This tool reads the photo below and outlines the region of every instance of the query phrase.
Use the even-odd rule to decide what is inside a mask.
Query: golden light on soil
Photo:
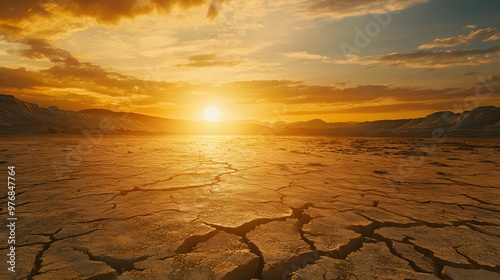
[[[221,116],[221,112],[219,108],[215,106],[209,106],[204,109],[204,120],[210,122],[214,122],[219,121]]]

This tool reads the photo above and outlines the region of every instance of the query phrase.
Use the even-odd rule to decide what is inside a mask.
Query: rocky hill
[[[196,134],[227,134],[324,135],[379,136],[403,136],[430,137],[436,133],[445,133],[450,136],[471,137],[500,137],[500,108],[492,106],[480,107],[460,113],[454,113],[449,111],[437,112],[421,118],[394,120],[386,120],[358,123],[349,122],[341,123],[328,123],[320,119],[290,123],[268,124],[259,122],[243,121],[216,123],[197,122],[162,118],[126,112],[116,112],[100,109],[92,109],[80,111],[71,111],[61,110],[54,106],[47,108],[41,107],[36,104],[23,101],[11,95],[0,95],[0,134],[30,134],[53,133],[83,133],[95,131],[106,134],[151,133]]]

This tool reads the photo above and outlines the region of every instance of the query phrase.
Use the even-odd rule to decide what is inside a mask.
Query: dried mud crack
[[[436,144],[433,152],[419,153],[424,144],[409,139],[391,138],[385,139],[276,137],[261,139],[250,137],[124,137],[114,136],[103,140],[87,158],[62,178],[55,178],[51,165],[23,164],[24,172],[19,172],[18,209],[19,219],[17,247],[20,256],[15,279],[168,279],[184,280],[199,279],[282,279],[305,280],[328,279],[491,279],[500,278],[500,212],[498,180],[500,168],[491,147],[499,146],[494,140],[477,139],[477,145],[460,139]],[[26,151],[50,162],[61,162],[60,151],[68,139],[56,136],[23,146],[23,150],[13,154],[12,160],[27,163]],[[1,141],[8,151],[19,149],[17,141],[8,138]],[[0,270],[0,279],[13,276]],[[6,205],[6,197],[1,193],[0,204]],[[467,149],[455,149],[467,143]],[[0,250],[3,254],[8,247],[2,246]],[[118,155],[126,155],[126,161]]]
[[[53,233],[49,235],[50,241],[43,244],[43,247],[41,251],[39,251],[35,257],[35,259],[32,270],[31,271],[29,277],[28,275],[28,280],[32,280],[35,276],[40,274],[39,271],[42,265],[42,258],[45,251],[49,249],[52,244],[57,241],[55,237],[53,237],[63,229],[59,228],[58,230]]]

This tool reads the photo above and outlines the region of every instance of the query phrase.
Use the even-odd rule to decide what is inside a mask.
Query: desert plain
[[[500,144],[499,139],[325,137],[191,136],[109,136],[98,135],[78,136],[47,135],[43,136],[2,136],[0,151],[0,166],[5,172],[1,179],[7,182],[7,166],[16,166],[16,273],[7,270],[7,195],[4,187],[0,200],[3,228],[0,232],[2,264],[0,279],[64,279],[264,279],[314,280],[319,279],[500,279],[500,170],[498,159]]]

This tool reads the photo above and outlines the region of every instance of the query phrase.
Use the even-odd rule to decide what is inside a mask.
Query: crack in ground
[[[131,189],[127,190],[123,190],[108,200],[103,203],[107,203],[113,201],[116,197],[121,196],[125,196],[132,192],[139,192],[137,191],[146,192],[169,192],[179,190],[195,189],[196,188],[210,187],[215,185],[223,181],[221,178],[223,175],[227,175],[235,173],[239,171],[238,169],[234,168],[231,164],[227,163],[223,163],[227,165],[226,169],[232,170],[231,171],[225,172],[220,173],[214,176],[213,181],[214,182],[199,185],[195,185],[182,187],[175,187],[164,189],[146,189],[142,187],[155,184],[162,180],[155,182],[146,184],[140,187],[135,187]],[[184,172],[183,174],[179,174],[169,178],[164,181],[168,181],[172,178],[178,176],[185,175]]]
[[[488,226],[499,226],[496,224],[494,224],[482,221],[472,220],[447,221],[449,222],[449,224],[433,223],[418,219],[399,213],[388,210],[380,206],[378,206],[379,209],[398,216],[407,218],[413,221],[415,221],[415,223],[411,223],[411,224],[415,224],[416,226],[420,225],[424,225],[433,228],[438,228],[448,226],[452,226],[467,225],[468,223],[477,225]],[[374,221],[374,220],[364,215],[357,210],[356,213],[370,220]],[[396,223],[398,225],[402,225],[397,223]]]
[[[417,226],[427,226],[433,228],[440,228],[449,227],[453,225],[441,224],[436,224],[423,222],[419,222],[404,224],[389,222],[380,222],[369,218],[360,214],[360,215],[373,222],[367,226],[354,226],[349,228],[359,233],[365,238],[373,238],[377,240],[385,242],[387,245],[387,239],[379,234],[374,234],[375,230],[388,227],[403,228],[409,228]],[[402,242],[412,245],[416,252],[420,253],[429,258],[433,261],[436,269],[435,274],[438,278],[444,279],[441,271],[445,265],[461,268],[474,268],[474,265],[466,266],[442,260],[434,256],[434,252],[428,249],[419,246],[411,242],[407,236]],[[475,268],[483,268],[483,269],[495,272],[494,268],[483,266],[478,266]],[[453,223],[455,227],[466,223],[466,221],[457,221]],[[388,244],[390,250],[395,256],[403,258],[397,254],[394,254],[391,249],[392,245]],[[415,269],[414,264],[409,263],[412,268],[417,272],[423,272]],[[359,248],[347,253],[349,254],[361,248],[362,244]]]
[[[440,259],[435,256],[433,251],[430,250],[419,246],[411,242],[409,237],[405,236],[405,237],[402,241],[405,243],[413,246],[416,252],[420,253],[429,258],[432,260],[436,268],[436,276],[442,279],[446,279],[443,274],[443,270],[445,263]],[[446,263],[447,266],[451,263]]]
[[[100,196],[111,195],[115,193],[113,192],[108,192],[110,193],[106,193],[90,194],[88,195],[75,197],[67,198],[67,200],[75,200],[85,198],[87,198],[95,196]]]
[[[407,261],[412,269],[417,272],[429,274],[429,273],[422,270],[412,261],[404,258],[397,253],[392,246],[391,240],[374,233],[375,230],[380,228],[389,227],[409,228],[418,225],[417,223],[405,224],[392,223],[388,222],[384,223],[376,221],[365,216],[365,218],[373,222],[365,226],[350,226],[346,228],[360,234],[358,238],[351,239],[349,242],[341,246],[337,250],[325,252],[316,250],[315,253],[315,259],[318,260],[320,256],[325,256],[336,259],[346,260],[349,255],[361,249],[365,242],[369,242],[374,239],[386,243],[391,253],[397,257]],[[416,252],[418,252],[429,258],[434,262],[435,269],[435,275],[442,279],[444,279],[441,273],[445,263],[447,265],[450,264],[435,257],[433,252],[424,248],[419,247],[412,243],[406,238],[403,242],[414,246]],[[450,225],[442,225],[446,227]],[[457,266],[452,264],[449,266]]]
[[[473,230],[480,233],[491,236],[496,237],[500,237],[500,234],[496,234],[488,232],[480,228],[475,227],[475,225],[469,224],[465,224],[465,226],[466,226],[472,230]]]
[[[457,184],[467,186],[471,186],[481,188],[492,189],[496,190],[497,188],[498,187],[492,186],[488,186],[472,184],[472,183],[463,182],[451,179],[452,178],[445,178],[443,179],[448,180]]]
[[[115,273],[105,275],[105,277],[112,277],[110,278],[105,278],[97,277],[100,275],[93,276],[93,279],[113,279],[117,276],[121,275],[125,272],[135,270],[134,263],[142,261],[152,256],[143,256],[130,260],[123,259],[119,259],[109,256],[96,256],[91,253],[88,248],[78,247],[73,247],[73,250],[86,254],[89,258],[89,260],[102,262],[115,270]]]
[[[116,197],[121,196],[127,196],[129,193],[134,192],[168,192],[180,190],[194,189],[198,188],[209,187],[214,185],[218,183],[219,182],[211,182],[213,183],[208,183],[206,184],[189,186],[181,187],[175,187],[164,189],[144,189],[139,187],[135,187],[129,190],[125,190],[121,191],[110,199],[103,203],[107,203],[113,201]]]
[[[461,208],[464,210],[463,206],[464,207],[472,207],[484,210],[496,212],[500,212],[500,210],[497,210],[489,208],[482,207],[477,205],[465,204],[460,204],[448,202],[436,201],[431,200],[421,201],[415,200],[399,197],[392,197],[387,194],[388,193],[380,192],[384,195],[372,193],[370,193],[370,195],[377,196],[381,196],[387,199],[392,200],[401,200],[407,202],[415,203],[420,204],[429,204],[433,203],[446,205],[457,206]],[[458,196],[462,195],[474,200],[480,203],[487,204],[495,206],[499,206],[499,205],[483,202],[479,200],[473,198],[468,195],[464,194],[459,194]]]
[[[44,245],[40,251],[39,251],[35,257],[35,259],[32,270],[30,271],[30,275],[28,276],[28,280],[33,280],[33,277],[40,274],[39,270],[41,269],[42,259],[42,257],[46,250],[48,250],[53,243],[57,241],[57,240],[54,236],[62,230],[62,227],[58,229],[58,230],[51,234],[49,236],[50,241],[43,243]]]
[[[110,221],[108,220],[116,221],[120,221],[129,220],[138,217],[145,217],[165,212],[173,212],[186,213],[182,211],[177,209],[165,209],[158,211],[152,212],[145,214],[140,214],[132,216],[120,218],[99,218],[92,220],[77,222],[73,222],[70,224],[84,224],[97,222],[104,221]]]
[[[302,228],[305,224],[309,223],[313,219],[304,212],[310,207],[313,206],[313,203],[306,203],[300,207],[289,207],[292,209],[292,213],[290,217],[288,217],[298,220],[295,226],[299,234],[302,241],[307,244],[311,250],[311,252],[302,253],[302,254],[293,256],[280,264],[276,264],[274,265],[285,267],[283,268],[287,269],[282,272],[282,279],[284,279],[291,274],[296,271],[307,266],[308,264],[312,264],[316,262],[320,257],[320,251],[314,246],[314,242],[308,239],[305,235]]]
[[[274,190],[279,193],[282,189],[288,188],[293,186],[294,185],[294,181],[290,181],[292,182],[289,182],[287,186],[280,187],[277,189]]]
[[[492,202],[487,202],[477,198],[471,196],[467,194],[460,194],[468,198],[478,202],[482,204],[484,204],[496,206],[500,207],[500,204],[490,203]]]
[[[258,256],[258,265],[254,278],[261,279],[264,268],[265,263],[264,262],[264,258],[262,253],[258,247],[245,236],[243,238],[242,236],[242,241],[247,245],[251,253],[252,253]]]
[[[178,254],[186,254],[191,253],[196,246],[201,243],[207,241],[218,233],[219,233],[219,230],[215,229],[206,234],[202,235],[193,235],[184,240],[184,242],[176,249],[175,253]]]
[[[241,237],[245,237],[246,234],[252,230],[253,230],[258,226],[269,223],[275,221],[286,221],[287,218],[290,218],[290,216],[283,216],[285,217],[275,218],[260,218],[244,223],[237,227],[225,227],[217,225],[204,222],[202,223],[209,226],[215,229],[226,232],[230,234],[236,235]]]
[[[68,181],[82,179],[79,177],[74,177],[70,178],[64,178],[56,180],[49,181],[45,181],[40,183],[34,183],[30,185],[26,186],[26,187],[31,189],[32,188],[43,185],[55,183],[63,182]]]
[[[458,221],[454,221],[452,222],[453,226],[463,226],[461,225],[468,226],[470,223],[470,225],[487,226],[500,226],[499,224],[496,224],[482,221],[472,220],[460,220]]]
[[[313,204],[311,203],[306,203],[302,207],[296,208],[292,208],[291,206],[292,212],[292,217],[297,219],[298,220],[297,225],[296,224],[299,233],[302,240],[310,246],[311,250],[315,251],[317,250],[315,246],[314,247],[314,242],[305,237],[302,227],[306,224],[310,222],[313,218],[304,213],[309,207],[313,206]]]
[[[490,271],[499,273],[500,271],[500,265],[495,266],[497,267],[492,267],[484,265],[479,264],[479,263],[471,258],[465,254],[459,251],[459,248],[462,246],[454,246],[453,248],[456,253],[462,256],[476,269],[482,269]]]
[[[250,221],[239,226],[235,228],[225,227],[204,222],[203,223],[219,231],[223,231],[230,234],[236,235],[241,237],[243,242],[248,246],[250,252],[258,256],[259,260],[259,264],[256,272],[255,273],[255,278],[261,279],[265,263],[264,262],[264,258],[262,253],[258,247],[246,237],[246,234],[261,225],[276,221],[286,221],[286,219],[290,218],[294,215],[292,212],[292,215],[278,218],[261,218]]]
[[[375,239],[386,244],[389,249],[390,252],[395,256],[403,260],[407,261],[410,266],[413,270],[417,272],[429,274],[430,273],[422,269],[413,261],[404,257],[396,251],[393,245],[393,240],[390,239],[383,236],[379,234],[376,234],[372,237]],[[433,259],[430,260],[433,260],[434,268],[433,274],[442,279],[440,272],[437,268],[437,264],[435,263]],[[405,242],[402,243],[413,245]]]
[[[184,254],[188,254],[192,252],[200,243],[206,242],[210,239],[216,235],[221,231],[224,231],[230,234],[235,234],[232,232],[226,230],[228,229],[217,229],[222,227],[220,227],[213,225],[206,224],[210,226],[215,229],[206,234],[200,235],[194,235],[184,240],[184,241],[175,251],[175,255]],[[260,278],[264,267],[263,255],[262,254],[256,245],[250,242],[246,237],[244,233],[243,236],[239,235],[241,239],[240,241],[248,246],[250,252],[257,256],[259,259],[259,264],[253,278]],[[167,257],[159,260],[164,260],[173,257],[172,255]],[[239,232],[242,230],[236,230]]]
[[[411,242],[412,238],[407,236],[403,240],[403,242],[412,245],[418,253],[420,253],[429,258],[433,260],[433,261],[436,266],[437,276],[443,279],[447,279],[443,274],[443,270],[444,266],[466,269],[483,269],[492,272],[496,272],[496,273],[500,272],[499,266],[495,267],[491,267],[478,264],[467,256],[457,251],[459,246],[453,247],[456,252],[460,255],[464,257],[470,264],[460,264],[444,260],[436,257],[433,251],[415,244],[415,243]]]
[[[78,234],[66,236],[61,238],[54,238],[54,241],[44,242],[39,242],[22,244],[15,246],[18,247],[27,247],[35,245],[45,245],[48,243],[53,243],[57,241],[61,241],[67,239],[75,237],[77,237],[92,233],[100,229],[95,229],[90,231]],[[30,234],[32,235],[49,236],[49,237],[54,235],[58,233],[59,231],[53,234]],[[7,249],[7,247],[2,247],[1,249]]]
[[[178,177],[185,175],[190,175],[197,174],[197,173],[196,169],[194,172],[190,173],[182,173],[174,175],[166,179],[161,180],[157,180],[153,182],[144,184],[142,187],[144,187],[160,183],[164,183],[172,180]],[[193,169],[187,169],[182,172],[185,172]]]
[[[361,249],[366,241],[369,239],[361,233],[360,236],[352,239],[347,243],[343,245],[339,246],[339,248],[338,249],[325,252],[323,251],[319,251],[321,255],[330,257],[335,259],[346,260],[349,255]]]
[[[373,229],[368,229],[366,237],[373,238],[386,242],[382,236],[378,234],[373,235],[375,230],[388,227],[403,228],[409,228],[417,226],[425,226],[433,228],[456,227],[469,224],[482,225],[492,225],[486,222],[470,221],[455,221],[451,223],[453,225],[429,223],[422,221],[418,221],[414,223],[403,224],[388,222],[379,222],[364,216],[364,217],[373,222],[368,226],[360,226],[360,228],[373,227]],[[402,242],[412,245],[416,251],[433,260],[436,268],[436,276],[437,276],[443,279],[441,272],[444,266],[445,265],[453,267],[471,269],[482,269],[494,272],[500,272],[500,267],[491,267],[478,264],[478,263],[466,256],[458,252],[461,255],[468,260],[471,265],[466,265],[450,262],[437,258],[431,250],[421,247],[411,242],[410,238],[406,237]],[[357,233],[360,229],[353,228]]]

